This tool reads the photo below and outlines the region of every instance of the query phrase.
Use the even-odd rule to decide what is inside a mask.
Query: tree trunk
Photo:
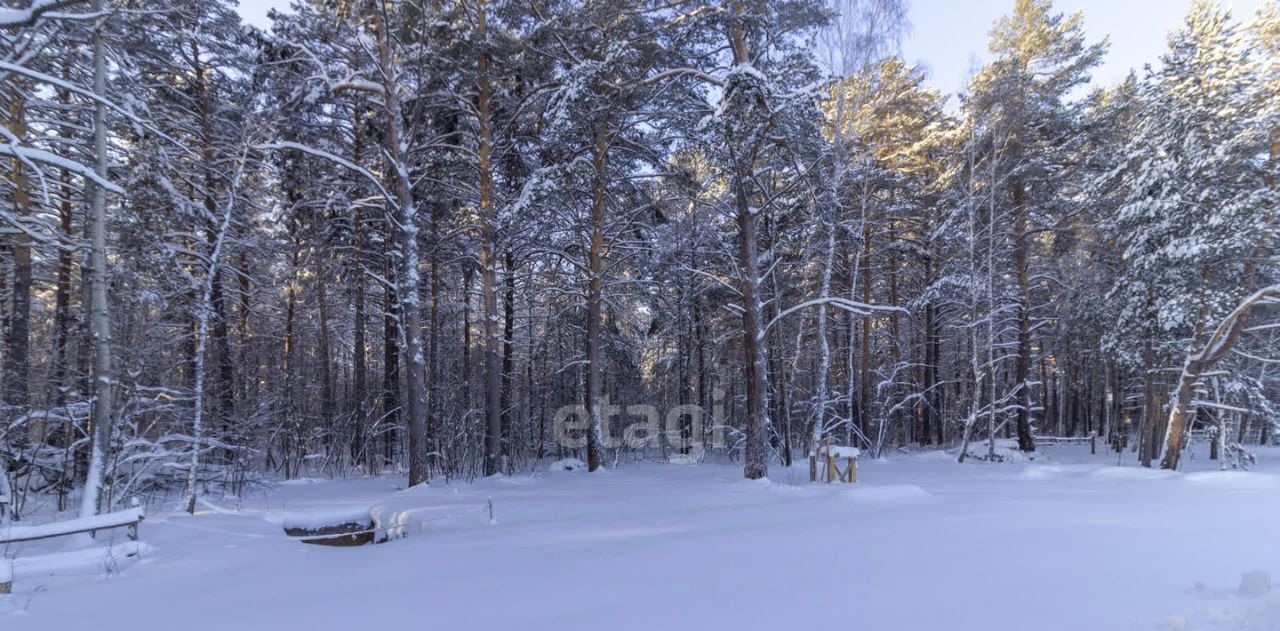
[[[504,254],[505,288],[503,301],[504,313],[502,364],[502,427],[501,434],[505,447],[506,461],[506,469],[509,473],[513,465],[510,461],[513,443],[512,411],[513,407],[514,356],[515,276],[515,262],[513,254],[509,248]]]
[[[485,439],[484,470],[485,476],[499,474],[502,456],[501,377],[500,350],[502,342],[499,331],[496,281],[497,217],[493,198],[492,165],[493,141],[492,137],[491,86],[488,74],[490,61],[487,45],[487,9],[485,0],[476,0],[476,37],[482,48],[478,61],[478,86],[477,105],[479,141],[479,209],[482,220],[480,262],[482,278],[481,287],[484,318],[485,364]]]
[[[858,399],[859,426],[868,440],[871,421],[870,413],[871,409],[872,376],[871,369],[871,333],[872,321],[869,316],[861,316],[861,336],[859,348],[859,376]],[[872,299],[872,290],[870,274],[871,256],[871,231],[870,222],[863,216],[863,232],[862,253],[858,263],[860,270],[857,274],[862,282],[861,298],[864,304],[870,304]]]
[[[382,457],[386,466],[392,465],[395,460],[395,450],[399,440],[400,414],[400,379],[399,360],[400,356],[399,335],[399,303],[396,293],[397,282],[390,245],[393,241],[394,223],[388,220],[384,222],[387,233],[384,238],[384,272],[391,281],[384,286],[383,301],[383,351],[382,400],[382,424],[386,426],[382,448]]]
[[[211,318],[217,317],[215,298],[218,294],[221,260],[232,225],[232,218],[243,167],[242,163],[237,169],[230,186],[218,226],[212,234],[212,247],[208,257],[208,265],[198,307],[197,328],[197,345],[195,357],[195,376],[192,450],[188,471],[186,509],[188,513],[194,514],[197,498],[197,475],[203,443],[203,419],[205,403],[206,353]]]
[[[1030,412],[1031,408],[1030,374],[1031,354],[1030,331],[1030,299],[1028,249],[1027,241],[1028,236],[1024,188],[1022,182],[1015,182],[1013,187],[1014,221],[1014,262],[1018,288],[1018,354],[1015,365],[1015,380],[1019,395],[1019,403],[1015,414],[1017,438],[1020,451],[1035,452],[1035,445],[1031,430]]]
[[[739,289],[742,301],[743,360],[745,365],[746,397],[746,426],[744,452],[744,478],[757,479],[766,477],[768,469],[767,443],[769,427],[765,400],[768,381],[764,342],[765,332],[760,294],[761,282],[757,252],[757,209],[752,207],[750,187],[755,175],[754,168],[758,147],[730,147],[734,152],[734,171],[731,185],[738,231]],[[751,64],[745,31],[739,21],[735,21],[728,34],[735,64]],[[736,1],[733,5],[734,16],[740,16],[745,8]]]
[[[390,174],[393,178],[398,217],[398,238],[400,253],[400,270],[396,277],[401,326],[400,333],[403,337],[403,356],[406,373],[405,378],[404,409],[408,417],[409,487],[425,482],[428,474],[425,444],[425,392],[424,355],[421,342],[421,318],[418,293],[419,265],[417,214],[410,187],[409,170],[404,158],[403,119],[399,95],[399,69],[391,45],[390,25],[386,22],[385,7],[380,7],[373,12],[376,17],[375,26],[386,121],[385,152],[391,164]]]
[[[4,401],[6,409],[5,420],[12,422],[26,413],[29,407],[29,350],[32,283],[32,253],[30,235],[23,230],[16,230],[9,236],[13,268],[5,357],[4,362]],[[31,215],[29,179],[22,161],[15,157],[13,161],[13,194],[14,216],[17,221],[23,221]],[[9,106],[9,118],[10,132],[18,139],[24,139],[27,133],[26,102],[15,86],[12,90]],[[14,427],[6,438],[11,445],[21,448],[25,446],[28,431],[27,422]]]
[[[1280,298],[1280,283],[1266,288],[1249,296],[1218,325],[1208,339],[1203,340],[1208,312],[1208,304],[1205,298],[1206,292],[1202,289],[1200,314],[1193,339],[1193,345],[1184,364],[1170,408],[1165,439],[1165,455],[1161,465],[1162,469],[1176,470],[1178,466],[1181,453],[1190,425],[1188,418],[1196,412],[1193,402],[1195,386],[1201,375],[1229,353],[1243,332],[1253,308],[1264,301],[1274,301]],[[1246,286],[1253,284],[1254,264],[1251,260],[1245,267]],[[1206,265],[1202,274],[1202,287],[1207,286],[1209,269]]]
[[[768,474],[766,443],[769,423],[765,412],[765,391],[767,387],[767,373],[763,343],[763,328],[756,246],[756,216],[750,205],[744,183],[737,183],[735,187],[739,236],[739,263],[741,270],[740,289],[743,299],[743,348],[746,376],[747,431],[744,452],[744,476],[748,479],[763,478]],[[750,179],[748,173],[736,181]]]
[[[106,283],[106,189],[99,185],[89,184],[92,190],[90,210],[90,250],[91,318],[90,325],[93,344],[95,384],[91,422],[92,442],[83,499],[79,513],[81,517],[88,517],[98,513],[101,493],[112,432],[112,412],[115,380],[112,361],[111,332]],[[106,60],[101,21],[93,30],[92,41],[94,72],[94,94],[101,99],[96,102],[93,116],[95,171],[100,179],[108,178],[108,148],[104,99],[106,95]],[[103,11],[105,0],[94,0],[94,11]]]
[[[826,427],[827,407],[829,396],[829,378],[831,359],[830,343],[828,339],[828,305],[824,303],[818,306],[816,333],[819,347],[819,365],[815,379],[814,406],[811,413],[813,426],[810,435],[810,450],[816,453],[817,447],[821,444]],[[834,266],[836,235],[836,223],[829,217],[824,221],[825,243],[821,276],[820,298],[825,300],[830,297],[831,278]]]
[[[361,208],[358,204],[354,211],[354,248],[356,261],[353,267],[354,281],[353,347],[352,351],[353,369],[352,417],[353,431],[351,453],[354,464],[369,466],[372,461],[368,453],[367,378],[367,319],[366,315],[365,232]],[[358,141],[355,162],[359,165],[360,157]],[[361,131],[357,120],[356,137],[360,139]]]
[[[597,128],[593,139],[592,154],[594,173],[589,245],[586,344],[587,371],[586,378],[586,408],[590,418],[587,436],[587,458],[589,471],[594,471],[600,467],[600,448],[602,428],[601,407],[602,386],[601,327],[602,322],[604,233],[605,209],[607,201],[607,184],[605,171],[607,167],[607,144],[603,129]]]
[[[219,425],[224,432],[228,430],[233,416],[234,394],[234,369],[230,352],[226,310],[222,286],[222,270],[216,266],[209,271],[212,275],[211,299],[212,317],[212,339],[218,358],[218,373],[214,388],[217,396]],[[209,221],[217,221],[218,211],[215,196],[216,185],[215,152],[212,124],[212,91],[208,84],[208,69],[200,62],[201,52],[198,43],[193,41],[191,45],[195,89],[198,102],[201,133],[202,168],[204,181],[203,202]],[[222,239],[218,226],[209,225],[207,235],[208,244],[211,250],[215,248],[215,240]],[[198,339],[197,344],[204,342]]]
[[[441,247],[439,229],[442,219],[443,205],[436,203],[431,206],[430,215],[430,282],[429,295],[428,349],[427,364],[428,370],[427,393],[427,431],[430,450],[434,453],[439,451],[439,429],[441,424],[440,413],[441,406],[439,385],[442,378],[440,356],[440,334],[441,320],[439,312],[441,289],[441,262],[440,251]]]
[[[329,328],[329,311],[326,287],[328,283],[327,273],[323,254],[318,252],[315,275],[315,286],[319,319],[318,344],[316,352],[320,366],[320,389],[321,421],[327,445],[332,446],[333,434],[333,423],[335,403],[334,382],[332,373]]]
[[[298,412],[295,408],[296,396],[296,371],[297,363],[294,359],[296,348],[295,334],[296,330],[297,296],[298,277],[300,257],[300,246],[295,240],[291,245],[290,278],[286,288],[285,322],[282,361],[282,370],[284,377],[284,394],[282,401],[287,431],[283,434],[282,459],[286,478],[290,478],[294,475],[290,465],[294,449],[293,441],[298,439],[302,428],[297,424]],[[286,170],[286,179],[291,180],[290,173]]]
[[[72,260],[72,248],[60,247],[58,253],[55,288],[54,327],[52,335],[50,378],[48,386],[48,400],[52,406],[63,406],[68,388],[69,359],[68,354],[71,324]],[[68,245],[75,241],[72,231],[74,210],[73,206],[74,192],[71,172],[63,168],[59,174],[61,193],[58,218],[61,236]],[[59,90],[61,104],[67,105],[71,104],[71,94],[69,90]],[[74,442],[73,431],[69,429],[66,434],[67,443]],[[71,141],[71,132],[65,131],[64,140]],[[67,62],[69,76],[70,62]]]

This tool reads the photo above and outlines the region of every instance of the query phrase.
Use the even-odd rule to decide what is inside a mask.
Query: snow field
[[[399,477],[281,485],[264,495],[244,497],[239,511],[205,511],[192,516],[153,509],[142,529],[143,552],[104,573],[101,547],[79,566],[28,572],[22,559],[51,550],[47,541],[5,554],[18,557],[13,596],[0,597],[0,630],[77,631],[90,619],[101,629],[185,629],[269,628],[278,631],[351,628],[552,629],[587,625],[610,629],[847,627],[903,631],[1019,629],[1076,631],[1160,629],[1274,631],[1280,624],[1280,600],[1259,576],[1280,576],[1280,546],[1275,543],[1275,524],[1280,523],[1280,450],[1262,450],[1262,466],[1252,472],[1221,472],[1203,456],[1187,463],[1190,473],[1162,474],[1129,466],[1114,467],[1115,454],[1088,456],[1088,447],[1049,447],[1030,464],[969,462],[962,466],[936,453],[904,454],[862,463],[858,485],[808,484],[806,461],[788,470],[775,465],[768,481],[745,481],[738,465],[705,463],[696,467],[624,462],[618,469],[596,474],[563,469],[456,484],[437,482],[405,490]],[[372,508],[379,523],[403,525],[403,538],[376,547],[326,548],[290,541],[280,529],[287,516],[333,516],[360,506]],[[488,520],[490,497],[498,523]]]

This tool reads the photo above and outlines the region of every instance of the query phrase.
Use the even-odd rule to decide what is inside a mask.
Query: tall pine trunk
[[[503,442],[506,447],[506,468],[509,472],[514,466],[511,460],[514,441],[513,429],[514,393],[514,336],[515,314],[515,259],[511,250],[507,249],[504,253],[505,288],[503,299],[504,322],[503,327],[502,371],[502,428],[501,433]]]
[[[354,231],[353,242],[356,261],[352,270],[354,276],[353,301],[354,305],[353,324],[352,373],[352,443],[350,447],[353,463],[367,466],[373,462],[368,453],[367,367],[367,335],[365,249],[366,245],[365,230],[361,206],[357,205],[354,210],[353,223]],[[358,119],[354,131],[357,139],[354,163],[360,164],[360,144],[361,130]]]
[[[757,479],[765,477],[768,471],[768,457],[767,444],[769,428],[766,405],[767,367],[764,345],[765,340],[757,243],[757,209],[752,206],[750,189],[755,176],[754,168],[759,146],[730,146],[734,170],[731,187],[738,234],[739,290],[742,302],[742,330],[746,388],[746,426],[744,452],[744,478]],[[751,63],[746,34],[740,22],[736,21],[728,34],[735,65],[746,65]],[[733,3],[734,16],[740,17],[745,8],[739,3]],[[764,104],[758,103],[753,106],[759,108]],[[730,138],[730,145],[738,139]],[[759,85],[748,89],[759,90]],[[758,137],[751,142],[762,142]],[[764,95],[755,95],[760,100]],[[768,130],[753,130],[758,133]]]
[[[597,127],[593,138],[592,153],[594,173],[589,245],[586,344],[587,371],[586,380],[586,408],[590,417],[587,438],[587,459],[589,471],[595,471],[600,465],[600,453],[602,429],[601,405],[602,385],[601,327],[602,323],[604,236],[605,213],[607,201],[607,142],[604,129]]]
[[[52,347],[48,399],[52,406],[64,405],[68,387],[70,334],[71,330],[71,306],[73,251],[70,247],[60,247],[58,252],[55,286],[54,327],[52,337]],[[73,242],[74,191],[71,172],[63,168],[59,174],[61,194],[58,216],[60,235],[68,244]],[[71,102],[70,90],[59,90],[61,104],[69,106]],[[64,130],[64,140],[71,141],[71,132]],[[67,434],[68,443],[72,440],[70,430]]]
[[[30,236],[25,230],[15,230],[9,236],[13,272],[10,293],[10,306],[4,363],[4,400],[6,413],[3,417],[10,424],[26,413],[29,406],[29,351],[32,284],[32,253]],[[14,216],[17,221],[24,221],[31,216],[30,191],[30,180],[22,161],[14,157],[12,175]],[[26,101],[14,86],[9,103],[9,119],[10,131],[17,139],[24,139],[27,132]],[[28,422],[13,427],[6,438],[11,447],[25,448]]]
[[[381,424],[387,428],[383,430],[382,455],[385,465],[389,466],[394,463],[396,446],[399,440],[399,429],[401,421],[400,389],[400,375],[399,314],[393,258],[390,248],[393,241],[394,223],[388,220],[384,222],[387,234],[384,235],[384,273],[393,281],[384,285],[383,300],[383,368],[381,396],[382,412]]]
[[[1013,187],[1014,219],[1014,263],[1018,289],[1018,353],[1015,365],[1015,378],[1019,404],[1015,414],[1017,438],[1020,451],[1035,452],[1035,445],[1031,430],[1030,413],[1031,409],[1030,370],[1031,359],[1030,324],[1030,292],[1029,279],[1027,211],[1025,207],[1025,191],[1022,182],[1015,182]]]
[[[500,350],[502,342],[499,330],[496,281],[497,217],[493,196],[492,165],[493,139],[491,103],[492,89],[489,77],[490,58],[487,48],[487,9],[485,0],[478,0],[476,8],[476,37],[482,47],[478,61],[478,86],[477,105],[479,140],[479,201],[482,220],[480,262],[482,279],[481,286],[484,321],[485,411],[485,436],[484,475],[493,475],[499,472],[502,458],[502,407]]]

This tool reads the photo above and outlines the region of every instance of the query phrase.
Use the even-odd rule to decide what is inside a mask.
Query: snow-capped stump
[[[581,460],[576,458],[566,458],[553,462],[548,466],[548,470],[553,472],[560,471],[582,471],[587,469],[587,464]]]
[[[357,546],[385,541],[378,538],[371,509],[366,507],[334,510],[293,513],[287,516],[282,524],[286,535],[299,538],[304,543],[333,546]]]
[[[10,559],[0,558],[0,595],[11,593],[12,583],[12,569],[13,563]]]
[[[840,445],[823,445],[810,452],[810,473],[811,483],[819,480],[819,464],[822,464],[822,480],[829,483],[837,480],[847,483],[854,483],[857,479],[857,462],[861,451],[855,447]]]

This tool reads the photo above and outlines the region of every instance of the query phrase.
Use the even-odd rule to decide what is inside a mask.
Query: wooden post
[[[857,458],[851,458],[850,460],[849,483],[856,483],[857,479]]]
[[[1091,432],[1089,438],[1091,450],[1091,455],[1096,455],[1096,448],[1097,434],[1096,430]]]
[[[809,459],[810,467],[810,479],[811,483],[817,481],[817,455],[815,451],[813,454],[812,452]]]

